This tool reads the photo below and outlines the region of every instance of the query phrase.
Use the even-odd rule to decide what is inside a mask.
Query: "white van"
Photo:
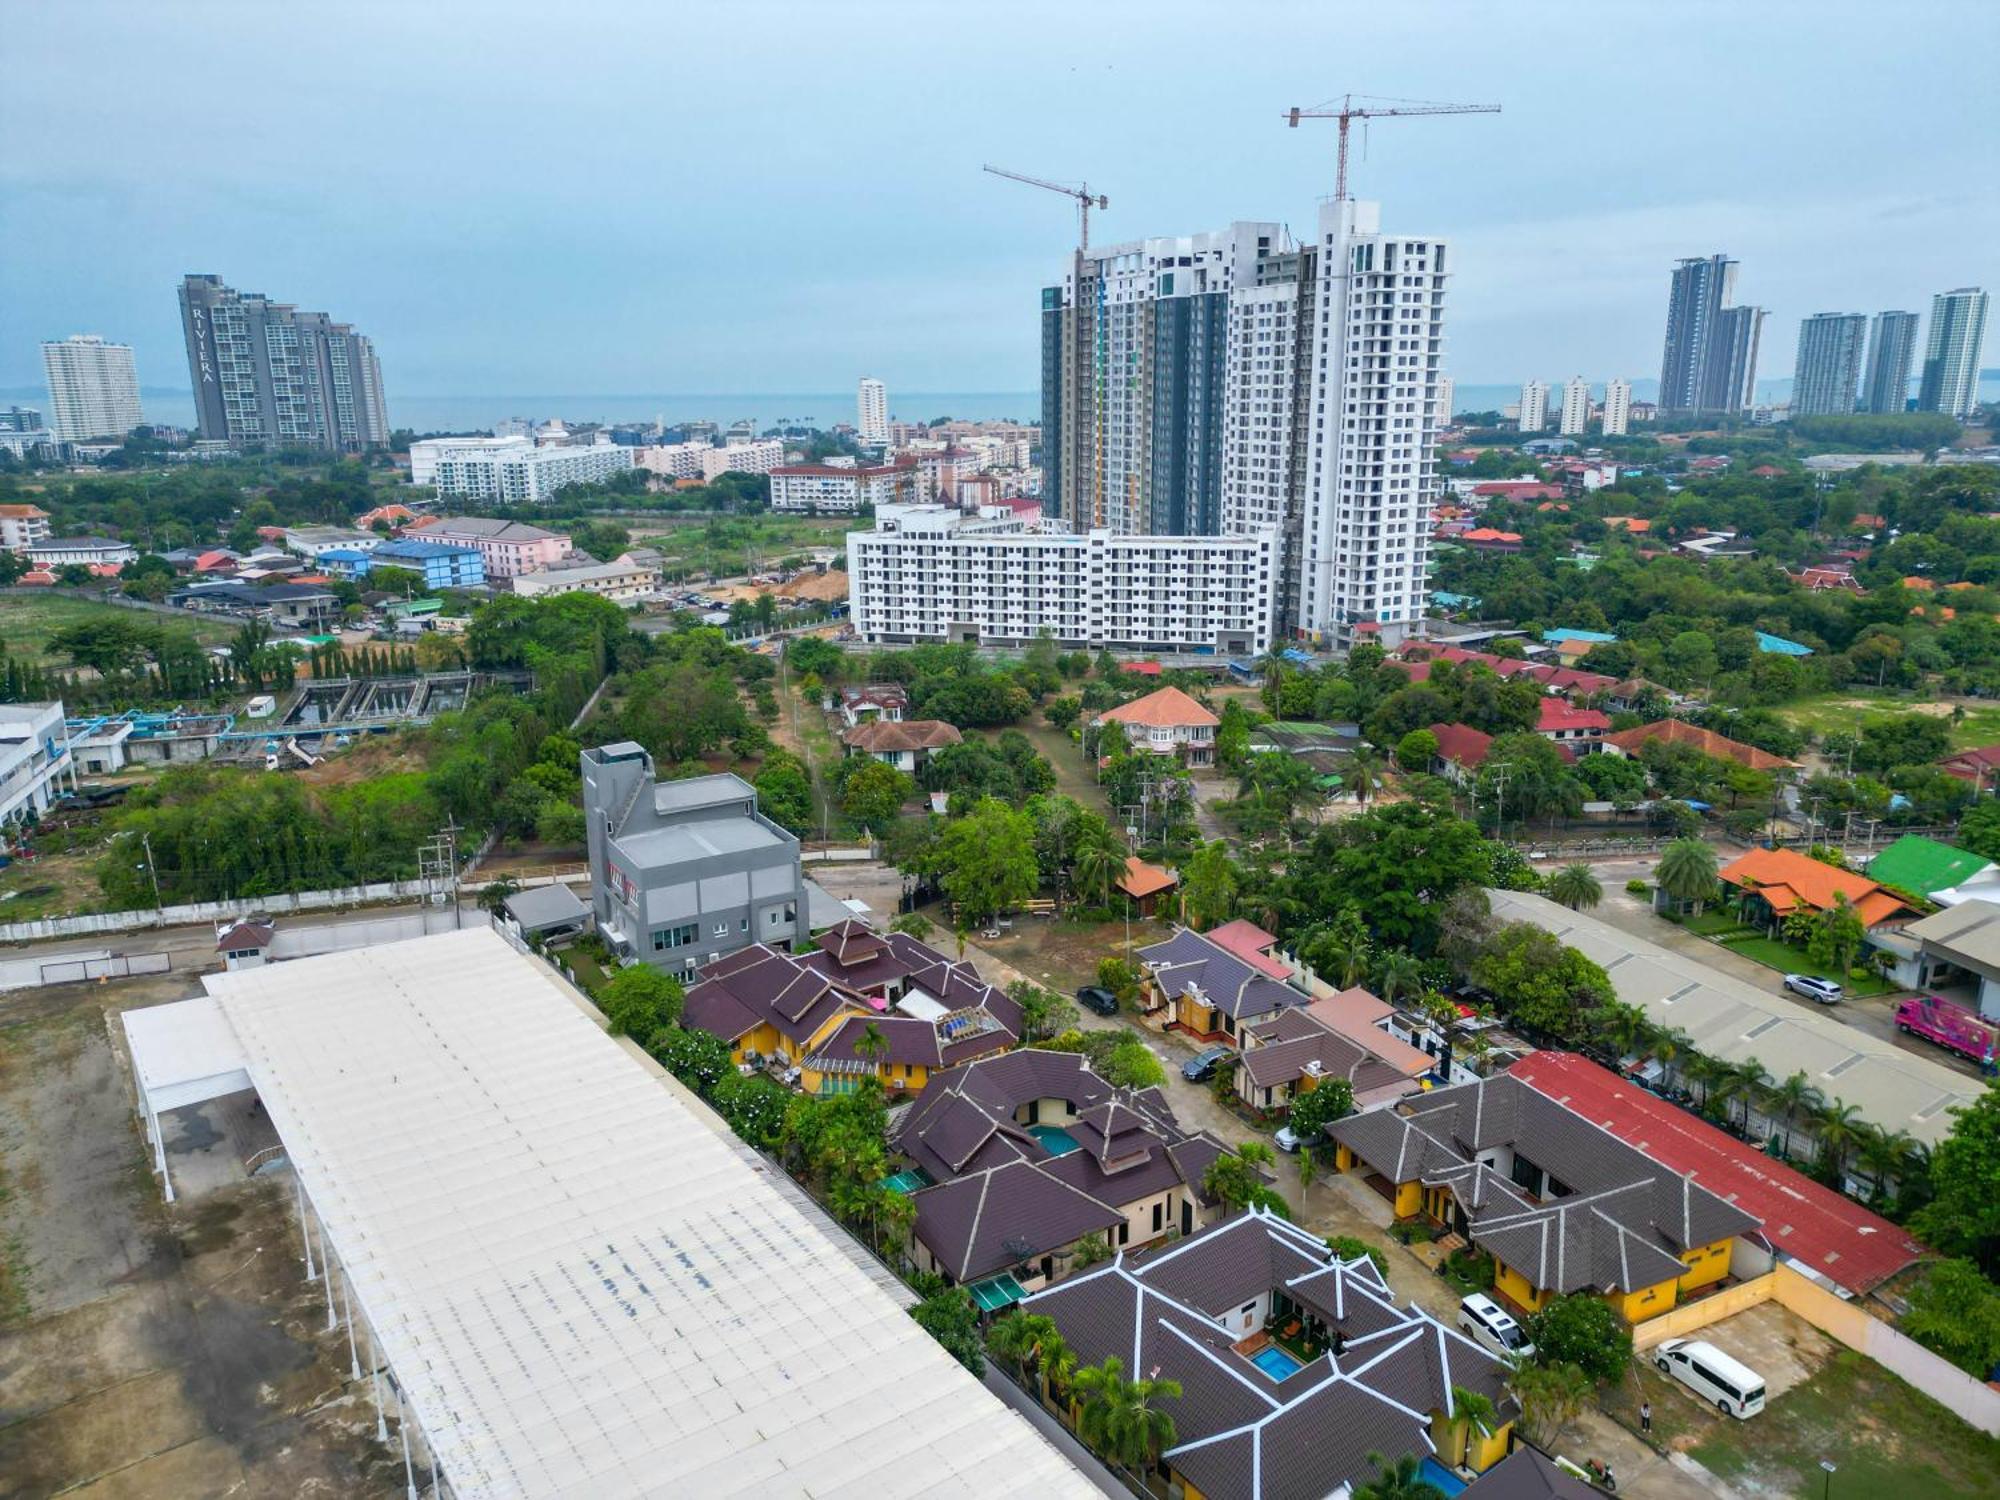
[[[1535,1352],[1522,1325],[1490,1297],[1476,1293],[1463,1298],[1459,1308],[1458,1327],[1481,1346],[1504,1358],[1527,1359]]]
[[[1722,1414],[1744,1419],[1763,1410],[1766,1392],[1764,1378],[1705,1340],[1669,1339],[1657,1346],[1653,1356],[1658,1370],[1680,1381],[1705,1400],[1712,1402]]]

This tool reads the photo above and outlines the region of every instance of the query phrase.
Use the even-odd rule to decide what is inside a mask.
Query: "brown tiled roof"
[[[1240,1022],[1252,1021],[1287,1007],[1304,1005],[1307,997],[1252,966],[1203,935],[1181,928],[1169,939],[1138,950],[1138,956],[1165,996],[1175,999],[1198,987],[1206,1001]]]
[[[1602,741],[1635,756],[1645,742],[1657,740],[1670,744],[1688,745],[1711,757],[1729,760],[1755,770],[1790,770],[1799,768],[1797,763],[1682,720],[1664,719],[1652,723],[1605,735]]]
[[[1112,722],[1143,727],[1218,726],[1219,718],[1181,689],[1169,686],[1115,708],[1106,710],[1097,716],[1097,722]]]
[[[962,735],[956,727],[941,721],[919,720],[878,721],[854,727],[843,734],[843,743],[851,748],[871,753],[937,749],[962,743]]]
[[[1133,856],[1127,856],[1124,872],[1116,882],[1117,888],[1136,899],[1172,888],[1179,882],[1174,873]]]
[[[1481,1476],[1463,1492],[1467,1500],[1599,1500],[1602,1491],[1557,1467],[1551,1459],[1533,1447],[1522,1446]]]

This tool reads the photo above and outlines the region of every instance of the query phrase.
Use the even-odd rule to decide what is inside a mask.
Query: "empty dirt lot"
[[[367,1382],[350,1385],[346,1333],[328,1334],[320,1285],[305,1281],[288,1174],[236,1182],[190,1202],[163,1205],[134,1119],[122,1052],[108,1038],[107,1010],[194,994],[195,978],[173,975],[104,986],[67,986],[10,994],[0,1006],[0,1249],[12,1278],[0,1330],[0,1497],[377,1496],[403,1492],[402,1456],[377,1444]]]

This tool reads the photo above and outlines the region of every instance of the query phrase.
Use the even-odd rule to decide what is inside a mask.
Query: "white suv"
[[[1460,1305],[1458,1327],[1476,1342],[1501,1357],[1525,1360],[1533,1355],[1534,1348],[1521,1324],[1490,1297],[1476,1293],[1463,1298]]]

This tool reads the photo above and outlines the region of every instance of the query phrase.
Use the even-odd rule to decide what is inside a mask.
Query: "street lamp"
[[[1830,1489],[1832,1476],[1837,1470],[1837,1464],[1833,1461],[1826,1459],[1822,1459],[1819,1464],[1825,1475],[1825,1479],[1823,1487],[1823,1500],[1830,1496]]]

